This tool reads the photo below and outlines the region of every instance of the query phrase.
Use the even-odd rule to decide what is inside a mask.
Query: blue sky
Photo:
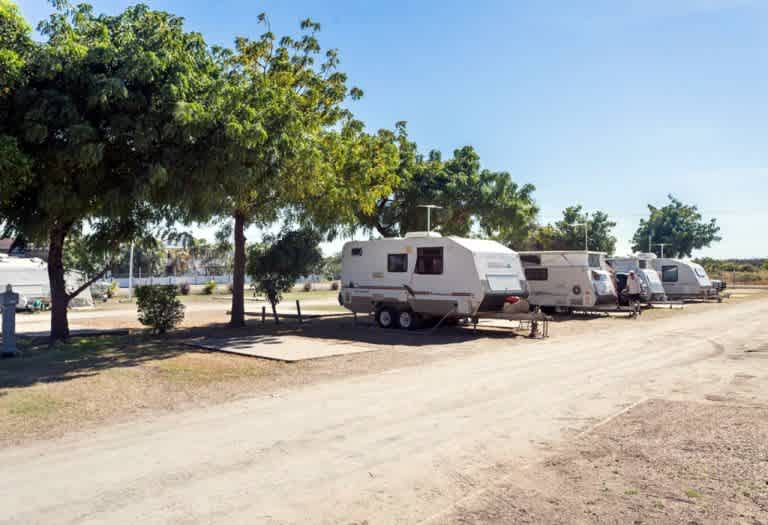
[[[311,17],[322,24],[321,45],[341,49],[343,71],[367,94],[351,108],[372,129],[392,127],[397,120],[407,120],[411,136],[425,152],[435,147],[447,154],[467,143],[477,148],[485,168],[509,171],[517,181],[534,183],[543,222],[557,219],[563,207],[573,204],[606,211],[617,220],[618,252],[627,252],[632,234],[648,203],[663,204],[668,193],[698,205],[705,216],[718,218],[724,241],[697,254],[718,257],[768,256],[768,102],[768,2],[729,0],[479,1],[473,2],[445,0],[331,1],[163,0],[146,3],[185,17],[189,28],[201,32],[210,43],[229,45],[236,35],[256,36],[260,30],[255,17],[266,10],[276,34],[295,33],[302,18]],[[20,0],[24,15],[34,23],[51,11],[46,0]],[[134,2],[119,0],[93,0],[96,11],[114,12]]]

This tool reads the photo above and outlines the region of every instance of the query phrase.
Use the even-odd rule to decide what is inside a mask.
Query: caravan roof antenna
[[[429,204],[425,205],[417,205],[417,207],[422,208],[426,208],[427,210],[427,233],[431,233],[431,210],[434,209],[442,209],[442,207],[437,205],[432,204]]]

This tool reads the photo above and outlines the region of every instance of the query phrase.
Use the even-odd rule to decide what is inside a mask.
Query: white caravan
[[[529,251],[519,253],[529,290],[528,302],[532,305],[541,307],[545,311],[600,308],[617,306],[617,294],[603,252],[583,251]]]
[[[653,266],[653,259],[657,257],[653,254],[642,254],[622,257],[613,257],[606,260],[607,264],[613,268],[617,274],[625,274],[622,276],[617,276],[620,290],[616,290],[620,293],[625,283],[626,275],[633,271],[640,281],[644,289],[643,300],[650,302],[661,301],[666,301],[666,293],[662,281]]]
[[[47,265],[44,261],[38,258],[30,258],[11,256],[0,254],[0,288],[4,291],[7,284],[11,284],[15,292],[19,293],[19,300],[18,309],[31,308],[37,300],[44,303],[50,303],[50,289]],[[71,291],[77,288],[83,281],[83,276],[79,272],[69,271],[65,276],[67,291]],[[90,290],[86,289],[71,302],[69,306],[92,306],[93,302]]]
[[[659,274],[666,294],[669,299],[702,299],[715,298],[719,296],[718,291],[713,287],[712,283],[703,267],[699,264],[684,260],[668,258],[658,258],[653,254],[640,254],[639,257],[648,261]]]
[[[526,283],[517,253],[495,241],[454,237],[442,237],[437,233],[413,232],[401,238],[348,242],[343,246],[340,303],[353,312],[364,313],[374,312],[378,324],[383,327],[414,328],[422,318],[472,318],[484,312],[501,312],[507,304],[517,304],[527,293]]]

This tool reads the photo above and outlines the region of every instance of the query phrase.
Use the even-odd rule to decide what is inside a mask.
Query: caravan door
[[[410,287],[413,295],[409,301],[413,310],[421,314],[441,316],[454,309],[458,310],[457,297],[452,295],[453,290],[449,289],[452,279],[448,276],[448,272],[455,273],[456,268],[450,269],[446,262],[456,250],[451,250],[452,245],[441,242],[427,243],[415,247],[416,259],[410,281]]]

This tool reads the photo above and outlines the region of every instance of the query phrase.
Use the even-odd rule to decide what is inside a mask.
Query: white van
[[[383,327],[414,328],[422,319],[434,317],[453,319],[474,317],[484,312],[502,311],[506,304],[516,304],[528,293],[518,254],[496,241],[455,237],[441,237],[438,233],[412,232],[401,238],[388,238],[376,240],[348,242],[343,246],[340,303],[353,312],[364,313],[374,312],[378,324]]]
[[[528,285],[529,291],[528,301],[531,305],[540,307],[545,311],[587,309],[603,305],[617,307],[617,295],[606,260],[606,254],[602,252],[586,251],[528,251],[519,253]]]

